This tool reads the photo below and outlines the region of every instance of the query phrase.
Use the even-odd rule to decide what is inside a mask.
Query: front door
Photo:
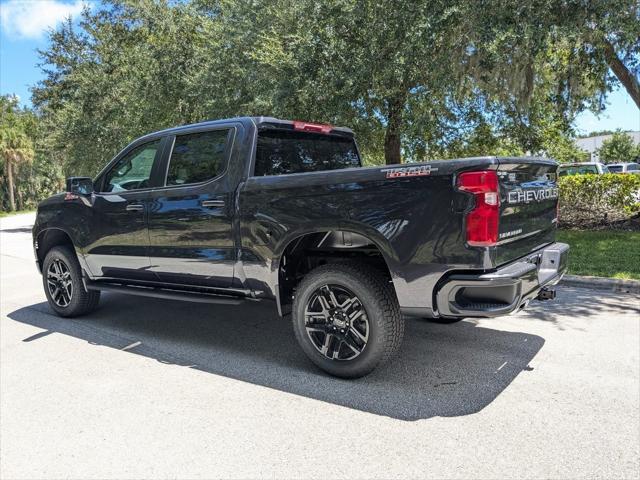
[[[231,147],[235,132],[235,128],[218,126],[214,129],[189,131],[169,139],[170,153],[167,160],[164,186],[153,191],[148,211],[151,269],[164,282],[177,284],[224,288],[232,285],[236,256],[232,228],[234,187],[226,174]]]
[[[93,276],[141,280],[158,280],[151,271],[148,252],[149,244],[149,237],[147,221],[148,211],[148,202],[154,181],[154,173],[161,156],[161,138],[134,147],[122,155],[97,183],[96,187],[99,191],[93,195],[93,211],[91,225],[87,226],[92,240],[86,252],[87,265]]]

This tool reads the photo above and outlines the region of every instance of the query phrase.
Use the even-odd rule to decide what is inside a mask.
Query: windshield
[[[279,175],[295,173],[352,168],[361,166],[359,155],[353,138],[340,136],[274,129],[259,131],[256,155],[255,176]]]

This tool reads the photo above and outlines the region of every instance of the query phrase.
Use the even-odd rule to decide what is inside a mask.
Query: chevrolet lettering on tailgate
[[[508,197],[507,199],[508,203],[529,203],[534,201],[538,202],[544,200],[554,199],[558,198],[558,188],[542,188],[544,189],[526,190],[512,191],[508,193]]]

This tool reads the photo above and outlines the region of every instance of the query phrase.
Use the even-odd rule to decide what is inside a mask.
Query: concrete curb
[[[560,282],[561,285],[604,290],[610,290],[622,293],[627,293],[640,294],[640,281],[636,280],[619,279],[599,277],[589,276],[583,276],[565,275]]]

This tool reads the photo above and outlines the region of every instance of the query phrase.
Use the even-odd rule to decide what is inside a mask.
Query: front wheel
[[[45,293],[50,307],[61,317],[73,317],[89,313],[97,308],[100,297],[100,291],[86,291],[82,281],[81,268],[75,254],[71,248],[64,246],[58,246],[51,249],[44,258],[42,274]]]
[[[356,378],[366,375],[395,354],[401,344],[404,326],[397,300],[393,291],[378,271],[365,265],[355,264],[330,264],[316,268],[304,277],[297,289],[293,306],[292,317],[295,334],[300,346],[313,363],[330,374],[345,378]]]

